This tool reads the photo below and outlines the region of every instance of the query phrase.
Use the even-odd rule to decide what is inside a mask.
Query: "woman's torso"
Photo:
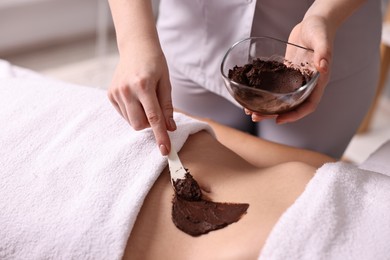
[[[314,174],[315,168],[301,163],[287,163],[268,168],[260,169],[254,167],[220,144],[207,133],[203,132],[190,136],[180,153],[180,158],[203,189],[211,191],[206,195],[216,202],[226,202],[249,203],[250,205],[246,214],[239,221],[224,228],[199,237],[193,237],[184,233],[175,227],[171,219],[171,204],[173,193],[167,170],[162,173],[145,200],[129,239],[124,259],[214,259],[256,259],[259,255],[262,247],[269,233],[281,215],[295,200],[303,191],[305,186]]]

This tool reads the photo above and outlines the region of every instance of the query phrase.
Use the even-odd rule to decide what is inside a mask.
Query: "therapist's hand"
[[[276,123],[281,124],[296,121],[306,116],[315,111],[319,103],[329,80],[330,72],[330,66],[332,62],[333,42],[335,33],[337,28],[331,24],[327,23],[325,19],[319,16],[308,16],[300,23],[294,27],[290,34],[288,41],[314,50],[314,65],[320,73],[320,76],[317,85],[309,97],[299,106],[293,110],[282,114],[270,116],[265,116],[245,109],[245,113],[251,116],[253,121],[256,122],[269,118],[276,118]]]
[[[153,48],[141,44],[132,51],[122,53],[111,84],[108,91],[108,97],[116,109],[129,124],[136,130],[141,130],[150,127],[152,128],[158,146],[162,155],[167,155],[170,150],[170,141],[167,130],[173,131],[177,128],[173,118],[173,109],[171,97],[171,88],[168,70],[165,58],[162,52]]]

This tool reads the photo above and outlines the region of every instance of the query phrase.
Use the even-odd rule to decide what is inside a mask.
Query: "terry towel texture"
[[[129,235],[144,199],[149,190],[167,163],[166,158],[162,157],[154,140],[152,130],[135,131],[122,119],[109,102],[105,91],[78,86],[44,78],[22,71],[24,76],[20,78],[10,78],[0,73],[0,238],[0,259],[121,259]],[[179,114],[174,114],[179,129],[171,135],[175,147],[179,151],[189,135],[204,129],[211,131],[207,125]],[[3,68],[7,68],[7,63],[2,63]],[[16,71],[8,67],[10,73]]]
[[[288,259],[306,260],[319,259],[338,259],[342,260],[349,259],[364,259],[387,260],[390,256],[390,177],[390,165],[388,161],[390,157],[390,142],[388,142],[378,150],[379,154],[374,153],[367,161],[371,167],[376,166],[375,161],[381,164],[381,173],[365,169],[361,169],[357,166],[341,162],[324,164],[317,172],[314,177],[308,184],[304,192],[297,200],[281,217],[268,238],[259,259],[263,260]],[[387,154],[387,161],[377,159],[385,154]]]

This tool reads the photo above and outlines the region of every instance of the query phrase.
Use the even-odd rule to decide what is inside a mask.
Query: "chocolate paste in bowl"
[[[251,87],[277,93],[288,93],[296,90],[306,84],[311,75],[296,68],[288,66],[281,62],[273,60],[264,60],[257,58],[251,63],[246,64],[243,66],[235,66],[233,69],[229,70],[228,77],[235,82]]]
[[[229,79],[239,84],[228,84],[228,90],[235,100],[243,106],[253,111],[267,115],[278,114],[284,113],[293,109],[302,103],[310,94],[313,89],[313,84],[301,90],[301,86],[307,86],[313,77],[314,72],[310,67],[308,63],[302,63],[298,65],[281,58],[273,60],[263,59],[258,58],[242,66],[235,66],[229,70],[228,75]]]

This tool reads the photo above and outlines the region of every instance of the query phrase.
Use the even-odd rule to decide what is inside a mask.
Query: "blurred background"
[[[107,89],[114,71],[118,58],[114,27],[107,0],[0,0],[0,58],[8,61],[16,65],[36,71],[47,76],[74,83],[102,89]],[[386,140],[390,139],[390,81],[386,77],[383,89],[378,96],[378,101],[370,119],[364,128],[356,134],[344,155],[345,159],[358,163],[363,161],[373,151]],[[383,32],[383,46],[390,46],[390,28],[387,32]],[[387,8],[387,1],[382,1],[384,22],[386,20]],[[156,18],[158,13],[158,0],[152,0]]]

